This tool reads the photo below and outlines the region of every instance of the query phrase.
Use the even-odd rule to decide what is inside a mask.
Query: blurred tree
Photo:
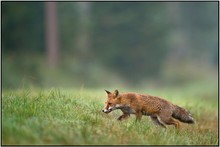
[[[4,70],[7,65],[7,77],[4,81],[9,81],[13,84],[14,79],[9,79],[13,76],[20,80],[24,73],[33,77],[37,77],[36,81],[46,73],[41,74],[36,72],[42,66],[42,71],[45,70],[43,58],[46,53],[49,66],[56,66],[57,63],[62,62],[57,74],[62,76],[53,77],[65,77],[69,83],[70,76],[77,81],[81,80],[85,82],[91,80],[91,84],[97,82],[93,77],[106,76],[115,74],[118,78],[132,84],[151,78],[158,79],[168,60],[176,58],[172,62],[176,64],[179,69],[180,58],[184,64],[191,63],[195,60],[202,63],[217,62],[217,56],[213,55],[217,52],[218,32],[218,14],[218,2],[54,2],[4,2],[2,4],[2,43]],[[24,56],[28,58],[39,55],[34,60],[24,60]],[[3,78],[6,75],[4,71]],[[17,75],[8,75],[15,73]],[[62,60],[58,59],[62,56]]]
[[[167,46],[166,37],[169,27],[165,17],[162,16],[167,13],[165,7],[164,3],[146,2],[107,2],[103,3],[97,3],[93,4],[93,19],[94,23],[93,32],[93,49],[96,50],[96,59],[98,59],[108,67],[121,74],[126,80],[134,82],[142,79],[139,77],[146,78],[155,76],[159,73],[160,67],[166,55]]]
[[[217,40],[217,3],[215,2],[186,2],[182,3],[178,2],[172,3],[166,3],[169,11],[170,23],[174,28],[170,31],[170,38],[169,42],[171,47],[169,59],[173,59],[173,62],[176,62],[178,60],[192,60],[203,61],[208,59],[211,55],[211,51],[207,48],[212,48],[214,44]]]
[[[187,3],[182,3],[181,6],[182,14],[185,26],[187,28],[189,35],[189,40],[192,40],[193,42],[190,54],[191,58],[197,59],[199,62],[203,62],[208,60],[212,61],[209,59],[211,56],[211,50],[213,47],[216,42],[217,44],[218,34],[218,29],[217,31],[218,25],[218,11],[217,13],[218,7],[218,2],[199,2],[201,3],[195,2],[185,2]]]
[[[169,31],[169,35],[168,35],[170,39],[169,41],[170,43],[170,52],[167,58],[167,60],[171,60],[168,62],[177,62],[177,60],[182,60],[189,54],[190,50],[191,47],[192,49],[192,43],[190,37],[191,32],[188,30],[190,29],[185,26],[185,20],[182,15],[181,3],[177,2],[174,2],[170,3],[166,3],[167,8],[168,12],[168,17],[170,25],[172,25],[172,29]]]
[[[59,48],[58,28],[57,23],[57,9],[56,2],[45,2],[45,11],[46,15],[45,19],[46,25],[46,43],[47,55],[48,63],[49,67],[53,67],[52,68],[56,66],[58,62]]]
[[[80,26],[78,30],[78,35],[76,43],[76,49],[78,52],[78,57],[82,59],[86,62],[90,62],[89,61],[88,57],[89,58],[91,46],[90,35],[91,28],[90,27],[91,22],[90,18],[92,14],[91,13],[90,6],[90,2],[77,2],[76,4],[76,8],[78,12],[78,23],[76,23]]]
[[[44,23],[43,25],[44,19],[44,6],[42,2],[10,2],[5,1],[1,3],[2,13],[2,48],[3,52],[7,53],[10,52],[11,54],[14,53],[17,55],[19,54],[30,53],[40,53],[44,52]]]

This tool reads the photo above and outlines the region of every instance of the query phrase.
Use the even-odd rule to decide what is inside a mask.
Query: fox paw
[[[123,120],[122,119],[122,116],[120,116],[116,119],[119,121]]]

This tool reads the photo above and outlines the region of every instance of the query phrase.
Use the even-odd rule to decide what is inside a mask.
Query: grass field
[[[176,104],[189,110],[192,114],[196,121],[196,124],[192,125],[181,123],[181,130],[178,135],[173,126],[168,126],[167,130],[154,125],[148,117],[143,117],[140,123],[135,122],[135,117],[133,116],[123,122],[119,122],[115,119],[121,114],[120,110],[114,111],[108,115],[101,112],[105,102],[106,96],[104,89],[49,89],[45,90],[33,88],[16,90],[2,90],[2,145],[218,145],[218,100],[217,87],[200,84],[183,88],[151,89],[146,90],[128,89],[132,91],[160,96],[169,100]],[[127,92],[128,90],[122,89],[117,89],[122,92]],[[111,91],[115,89],[108,89]]]

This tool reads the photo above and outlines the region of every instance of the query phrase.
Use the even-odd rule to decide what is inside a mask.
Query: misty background
[[[104,87],[135,87],[158,86],[179,86],[196,83],[207,84],[217,87],[218,77],[217,78],[218,66],[218,2],[1,2],[2,16],[2,86],[4,89],[13,88],[29,87],[31,86],[43,88],[50,87],[85,87],[89,88]]]

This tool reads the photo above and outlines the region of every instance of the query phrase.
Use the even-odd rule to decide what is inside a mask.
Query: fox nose
[[[101,111],[104,112],[104,110]]]

